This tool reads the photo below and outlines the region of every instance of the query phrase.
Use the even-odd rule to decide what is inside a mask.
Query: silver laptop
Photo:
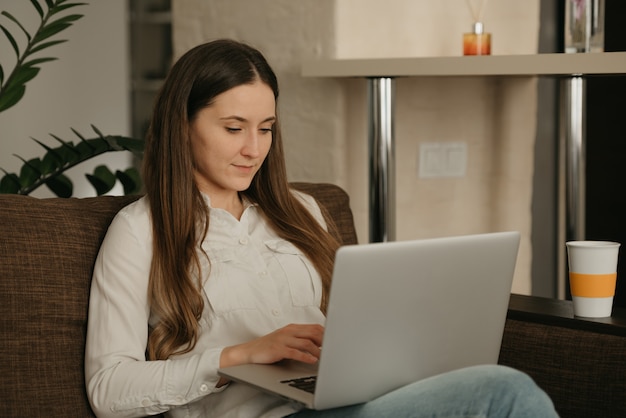
[[[219,373],[223,376],[299,403],[310,409],[325,409],[365,402],[412,382],[455,369],[480,364],[496,364],[499,354],[520,238],[518,231],[412,241],[403,241],[346,246],[340,248],[337,252],[329,300],[322,353],[316,367],[288,360],[270,365],[249,364],[220,369]],[[314,388],[314,394],[297,386],[298,378]]]

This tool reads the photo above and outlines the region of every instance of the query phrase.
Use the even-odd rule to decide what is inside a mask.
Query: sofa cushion
[[[1,415],[18,417],[49,416],[93,416],[86,397],[84,386],[83,359],[89,289],[93,263],[102,240],[110,222],[117,211],[137,197],[105,197],[81,199],[42,199],[13,195],[0,195],[1,230],[0,237],[0,334],[2,338],[0,353],[4,364],[0,387],[2,400]]]

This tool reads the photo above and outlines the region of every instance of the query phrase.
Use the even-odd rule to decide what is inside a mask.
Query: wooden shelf
[[[398,58],[362,59],[325,59],[304,61],[301,74],[306,77],[404,77],[427,76],[435,77],[452,76],[538,76],[542,75],[555,76],[616,74],[626,74],[626,52],[609,52],[607,53],[591,53],[569,54],[561,53],[526,55],[508,55]]]

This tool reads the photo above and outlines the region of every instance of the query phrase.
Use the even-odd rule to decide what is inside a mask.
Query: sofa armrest
[[[626,417],[626,404],[624,397],[626,390],[626,310],[616,308],[612,317],[593,320],[580,319],[573,316],[572,302],[517,295],[512,295],[504,333],[499,363],[528,373],[551,397],[560,415],[564,417]]]

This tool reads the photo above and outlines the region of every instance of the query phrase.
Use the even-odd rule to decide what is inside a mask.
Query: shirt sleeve
[[[151,231],[147,211],[137,211],[143,216],[133,216],[134,212],[124,210],[117,215],[110,226],[99,252],[94,268],[90,298],[85,357],[85,368],[87,392],[93,411],[100,417],[128,417],[152,415],[164,412],[175,406],[186,404],[200,397],[224,390],[215,388],[219,379],[217,372],[222,348],[214,348],[185,357],[159,361],[147,361],[145,356],[150,315],[147,290],[152,252]]]

